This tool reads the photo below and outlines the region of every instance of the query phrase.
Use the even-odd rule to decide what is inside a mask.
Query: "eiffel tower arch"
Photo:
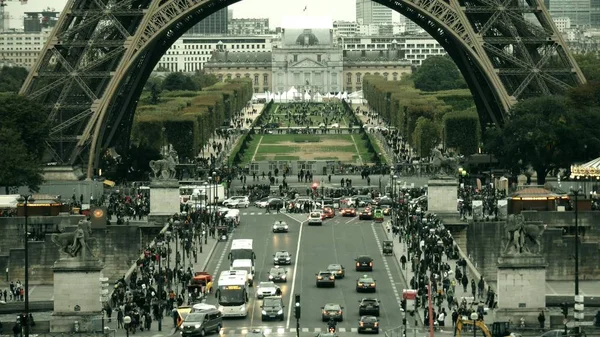
[[[87,165],[87,173],[90,178],[98,164],[101,153],[118,142],[128,142],[136,106],[145,82],[162,56],[180,36],[194,25],[211,14],[241,0],[69,0],[34,67],[22,87],[21,93],[43,104],[51,128],[45,161],[67,166],[80,164]],[[534,96],[561,94],[568,88],[584,83],[585,79],[543,4],[543,0],[374,0],[409,18],[423,28],[441,44],[458,66],[473,94],[482,123],[492,122],[500,126],[507,117],[507,111],[517,101]]]

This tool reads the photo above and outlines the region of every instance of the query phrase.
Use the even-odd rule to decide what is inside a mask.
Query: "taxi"
[[[341,217],[346,217],[348,216],[353,217],[357,215],[356,209],[352,208],[343,208],[339,210]]]
[[[383,215],[385,216],[389,216],[391,215],[392,207],[389,205],[381,205],[381,209],[383,210]]]
[[[333,218],[335,215],[335,210],[331,207],[323,207],[322,212],[325,218]]]
[[[356,285],[356,291],[359,292],[376,292],[376,284],[375,280],[367,275],[363,275],[363,276],[358,278]]]

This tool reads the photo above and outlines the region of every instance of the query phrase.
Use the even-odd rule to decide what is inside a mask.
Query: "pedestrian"
[[[544,329],[545,325],[545,316],[543,310],[541,310],[539,315],[538,316],[538,320],[540,327],[540,329]]]
[[[400,259],[401,265],[402,265],[402,269],[405,270],[406,268],[407,259],[405,255],[402,255]]]
[[[437,317],[439,327],[443,327],[445,326],[445,322],[446,314],[445,308],[442,308],[441,312],[439,313],[438,318]]]
[[[123,329],[124,327],[124,317],[123,310],[119,309],[117,309],[117,320],[118,324],[117,329]]]
[[[466,274],[463,274],[462,277],[462,281],[463,289],[465,293],[467,292],[467,288],[469,283]]]
[[[454,327],[458,319],[459,315],[456,309],[454,309],[452,313],[452,317],[451,315],[452,321],[452,326]]]
[[[473,297],[474,299],[476,295],[476,285],[474,280],[472,277],[471,282],[471,293]]]

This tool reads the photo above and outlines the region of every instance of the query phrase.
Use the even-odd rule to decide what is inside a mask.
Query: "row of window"
[[[388,45],[384,44],[347,44],[346,43],[345,48],[350,49],[356,49],[354,48],[362,49],[387,48],[389,47],[389,43]],[[397,44],[400,49],[423,48],[441,48],[440,44],[434,43],[436,44]]]
[[[353,73],[346,73],[346,84],[352,84]],[[356,84],[360,84],[363,75],[361,73],[356,73],[355,75],[354,73],[356,80]],[[398,80],[398,75],[400,75],[396,72],[392,72],[392,78],[393,82]],[[389,75],[390,74],[386,72],[382,74],[385,80],[388,80]],[[380,74],[379,72],[375,72],[374,75],[379,76]],[[369,73],[365,73],[364,75],[372,75]]]
[[[10,37],[0,37],[0,41],[7,40],[41,40],[41,38],[39,37],[12,37],[8,36]]]
[[[256,49],[266,49],[266,45],[264,44],[236,44],[234,45],[230,45],[229,49],[249,49],[247,50]],[[207,45],[195,44],[191,45],[185,44],[184,47],[185,50],[213,50],[213,46],[214,45]],[[227,50],[227,44],[223,44],[222,47]],[[215,44],[214,48],[218,48]],[[178,48],[174,48],[172,49],[176,49]]]

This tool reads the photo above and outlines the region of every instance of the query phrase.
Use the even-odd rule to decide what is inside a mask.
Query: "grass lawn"
[[[360,155],[364,161],[370,161],[370,156],[364,143],[358,135],[279,135],[267,134],[265,135],[255,135],[243,157],[243,164],[246,165],[252,161],[285,160],[334,160],[338,161],[356,163]]]

